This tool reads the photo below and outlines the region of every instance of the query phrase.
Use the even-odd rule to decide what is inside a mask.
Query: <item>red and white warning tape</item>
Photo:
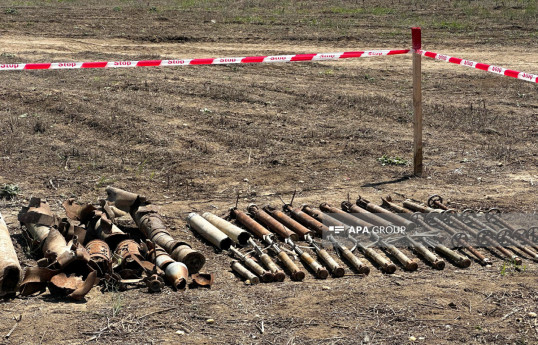
[[[417,50],[416,52],[424,56],[443,61],[461,65],[486,71],[507,76],[531,82],[538,83],[538,75],[506,69],[498,66],[490,65],[454,57],[451,57],[447,55],[421,50]]]
[[[119,68],[140,67],[163,66],[175,66],[198,65],[252,63],[269,63],[284,62],[307,61],[326,61],[350,58],[368,57],[390,55],[405,54],[410,52],[410,50],[372,50],[368,51],[363,51],[328,53],[306,54],[267,56],[241,57],[219,58],[185,59],[169,60],[118,61],[104,62],[78,62],[56,63],[40,63],[18,64],[0,64],[0,71],[11,70],[61,69],[96,68]]]

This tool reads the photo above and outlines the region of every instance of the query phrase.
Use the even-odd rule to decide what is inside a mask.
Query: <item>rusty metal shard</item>
[[[191,277],[193,285],[197,286],[210,288],[213,285],[214,281],[214,274],[204,273],[198,273],[191,275]]]
[[[131,209],[135,203],[142,204],[149,204],[146,197],[117,188],[110,186],[106,187],[107,199],[112,205],[121,210],[125,212],[131,212]]]
[[[28,296],[41,291],[45,291],[47,284],[51,279],[55,275],[60,271],[47,268],[43,267],[30,267],[26,269],[24,277],[21,283],[19,288],[21,296]]]
[[[97,272],[93,271],[84,279],[80,276],[72,275],[68,276],[63,272],[55,275],[51,278],[48,285],[49,289],[53,295],[57,295],[66,296],[78,300],[82,299],[91,289],[95,284],[97,280]]]

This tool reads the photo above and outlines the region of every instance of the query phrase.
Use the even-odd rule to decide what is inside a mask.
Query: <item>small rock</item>
[[[183,123],[183,127],[187,127],[190,125],[187,123]]]
[[[209,319],[208,320],[207,318],[206,323],[210,324],[214,324],[215,322],[215,320],[211,318]]]
[[[298,183],[302,184],[305,182],[303,180],[299,180]]]
[[[175,333],[179,335],[183,335],[186,333],[182,330],[179,330],[175,332]]]
[[[249,182],[248,178],[244,178],[243,181],[245,182]]]
[[[323,290],[331,290],[331,287],[327,286],[323,286],[322,289]]]
[[[407,339],[412,342],[416,341],[416,337],[412,336],[411,336]]]
[[[215,24],[216,22],[216,20],[211,20],[211,23]]]
[[[497,162],[497,166],[502,167],[503,165],[502,161],[501,163],[500,161],[498,164]]]
[[[529,312],[528,315],[529,317],[533,318],[537,318],[537,313],[533,312]]]

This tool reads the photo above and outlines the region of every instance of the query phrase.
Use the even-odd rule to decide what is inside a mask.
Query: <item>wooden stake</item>
[[[421,49],[421,27],[414,27],[412,30],[412,49],[414,50],[413,55],[413,89],[414,127],[414,158],[413,162],[414,168],[414,175],[421,177],[423,173],[423,160],[422,137],[422,104],[421,81],[421,55],[416,53],[415,51]]]

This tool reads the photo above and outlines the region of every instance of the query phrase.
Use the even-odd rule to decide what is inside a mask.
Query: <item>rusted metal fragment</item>
[[[106,213],[98,210],[94,210],[90,215],[90,219],[87,223],[88,230],[91,238],[98,238],[105,241],[111,248],[115,248],[117,244],[124,240],[129,236],[120,229],[107,217]]]
[[[0,297],[13,294],[17,291],[20,280],[22,275],[22,271],[6,224],[3,217],[0,212]]]
[[[164,281],[161,276],[155,273],[154,273],[143,279],[145,283],[148,288],[149,292],[154,292],[152,293],[160,292],[164,286]]]
[[[131,211],[131,215],[138,227],[145,237],[165,250],[175,260],[184,263],[188,268],[189,272],[194,273],[198,272],[205,265],[205,256],[192,248],[189,244],[176,240],[172,237],[158,212],[150,206],[137,206]]]
[[[97,281],[97,272],[93,271],[88,274],[85,280],[82,276],[72,275],[68,276],[63,272],[55,275],[51,278],[48,285],[49,289],[53,295],[67,296],[76,300],[81,300],[90,291]]]
[[[55,270],[43,267],[28,267],[25,271],[24,277],[21,283],[19,288],[21,296],[28,296],[33,294],[37,292],[44,292],[46,289],[48,283],[54,275],[58,274],[60,270]]]
[[[289,272],[290,276],[293,281],[302,281],[305,277],[305,273],[301,270],[298,267],[293,261],[287,254],[286,252],[282,251],[276,243],[268,236],[264,236],[263,241],[268,245],[271,250],[275,252],[280,261],[286,268]]]
[[[112,257],[110,248],[107,243],[102,240],[96,239],[89,242],[85,247],[89,255],[90,260],[95,268],[98,272],[98,276],[103,276],[107,273],[112,272],[112,264],[111,259]]]
[[[75,199],[70,198],[70,199],[65,200],[62,204],[64,208],[67,217],[71,219],[80,221],[81,219],[81,213],[82,207],[80,204],[76,203]]]
[[[189,273],[186,265],[180,262],[173,260],[161,247],[157,247],[154,249],[156,258],[155,261],[156,265],[164,271],[167,279],[172,285],[176,290],[182,290],[186,288],[187,281]]]
[[[192,286],[195,287],[197,286],[210,288],[214,282],[214,274],[204,273],[198,273],[191,275],[192,282]]]
[[[19,222],[25,226],[25,233],[31,243],[32,248],[35,250],[40,248],[49,233],[51,226],[56,225],[58,222],[57,217],[51,212],[49,204],[45,201],[38,198],[32,198],[29,203],[29,207],[23,207],[18,216]]]
[[[143,204],[150,204],[146,197],[117,188],[110,186],[106,187],[107,199],[111,204],[120,210],[129,213],[132,211],[131,209],[136,203],[140,205]]]
[[[80,243],[85,243],[86,236],[87,230],[83,227],[79,226],[79,222],[68,218],[63,218],[58,225],[58,229],[61,234],[65,237],[67,241],[72,240],[76,235],[76,237]]]
[[[281,282],[285,280],[285,275],[283,271],[276,265],[268,254],[264,253],[254,240],[254,239],[250,238],[249,243],[253,248],[259,259],[267,269],[273,273],[274,277],[274,281]]]
[[[305,236],[305,241],[311,245],[314,249],[316,253],[326,265],[329,269],[335,278],[342,277],[345,275],[345,271],[330,255],[327,251],[316,244],[311,236]]]

